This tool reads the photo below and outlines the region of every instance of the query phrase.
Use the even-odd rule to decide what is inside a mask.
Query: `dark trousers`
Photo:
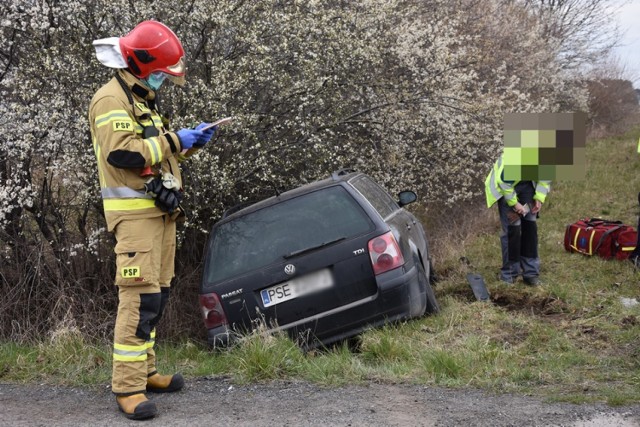
[[[512,284],[519,275],[528,278],[539,277],[540,261],[537,248],[538,244],[537,227],[537,214],[529,213],[516,221],[510,221],[509,217],[513,209],[501,198],[498,203],[502,232],[500,237],[502,254],[502,267],[500,271],[500,279]]]

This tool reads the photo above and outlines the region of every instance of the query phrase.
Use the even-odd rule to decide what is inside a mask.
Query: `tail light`
[[[369,252],[374,272],[377,275],[404,265],[404,259],[400,250],[397,242],[392,232],[388,232],[369,241],[368,244]]]
[[[216,293],[210,293],[206,294],[201,294],[199,297],[205,325],[208,330],[228,323],[226,316],[219,298]]]

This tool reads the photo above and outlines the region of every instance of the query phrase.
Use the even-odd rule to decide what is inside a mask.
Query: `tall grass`
[[[539,219],[542,286],[533,288],[519,283],[511,287],[497,280],[496,274],[501,264],[497,214],[480,205],[468,224],[458,222],[458,228],[446,227],[431,233],[434,237],[431,242],[440,276],[436,291],[442,310],[439,315],[393,324],[364,333],[358,352],[352,352],[346,344],[304,353],[284,335],[269,335],[259,330],[242,338],[236,346],[223,351],[210,351],[197,342],[158,344],[159,369],[169,372],[181,371],[188,376],[229,376],[236,381],[247,382],[301,379],[325,385],[339,385],[371,380],[441,385],[451,387],[475,387],[501,392],[519,392],[572,402],[601,401],[614,405],[640,401],[640,305],[624,305],[621,298],[640,300],[640,274],[627,262],[603,260],[565,252],[562,243],[565,225],[582,217],[601,216],[636,224],[638,209],[635,192],[640,189],[639,158],[635,150],[639,130],[621,137],[588,142],[587,151],[587,177],[585,181],[555,183]],[[104,384],[109,382],[111,358],[109,343],[90,343],[73,329],[63,330],[45,342],[29,345],[0,343],[0,381],[32,381],[71,384]],[[476,302],[465,278],[468,271],[481,273],[491,294],[491,302]]]

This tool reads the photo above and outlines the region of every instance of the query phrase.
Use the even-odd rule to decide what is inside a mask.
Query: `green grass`
[[[499,232],[496,211],[480,209],[481,215],[487,215],[486,228],[463,240],[462,246],[442,252],[450,254],[435,265],[444,275],[436,290],[442,311],[439,315],[387,326],[364,333],[359,352],[351,352],[346,345],[304,353],[286,337],[258,331],[241,339],[232,349],[214,352],[192,342],[157,345],[158,365],[165,372],[182,371],[187,377],[208,376],[227,376],[239,382],[257,382],[278,379],[301,379],[328,386],[370,381],[430,384],[451,387],[473,387],[499,392],[515,392],[540,396],[550,401],[583,402],[599,401],[614,405],[640,402],[640,305],[625,307],[619,298],[640,298],[640,272],[635,272],[627,262],[601,260],[565,252],[562,245],[565,226],[582,217],[602,216],[636,225],[638,210],[636,195],[640,188],[640,156],[635,152],[640,129],[621,137],[588,142],[588,172],[586,181],[555,183],[539,220],[540,248],[542,262],[541,287],[509,286],[497,281],[496,274],[500,266]],[[72,331],[64,331],[46,342],[29,345],[0,342],[0,381],[51,383],[77,385],[104,385],[110,382],[111,364],[110,343],[87,343],[81,335]],[[492,303],[475,302],[464,275],[470,270],[482,274],[492,296]],[[458,261],[464,255],[473,267],[467,267]]]

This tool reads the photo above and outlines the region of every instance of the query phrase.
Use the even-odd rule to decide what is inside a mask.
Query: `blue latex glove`
[[[188,149],[192,148],[197,141],[203,136],[203,132],[198,130],[190,129],[182,129],[176,132],[179,138],[182,149]]]
[[[202,136],[193,145],[193,147],[200,148],[201,148],[207,143],[210,141],[214,134],[217,129],[217,126],[202,132]],[[204,123],[204,122],[199,124],[196,128],[196,130],[199,130],[205,127],[211,125],[208,123]]]

